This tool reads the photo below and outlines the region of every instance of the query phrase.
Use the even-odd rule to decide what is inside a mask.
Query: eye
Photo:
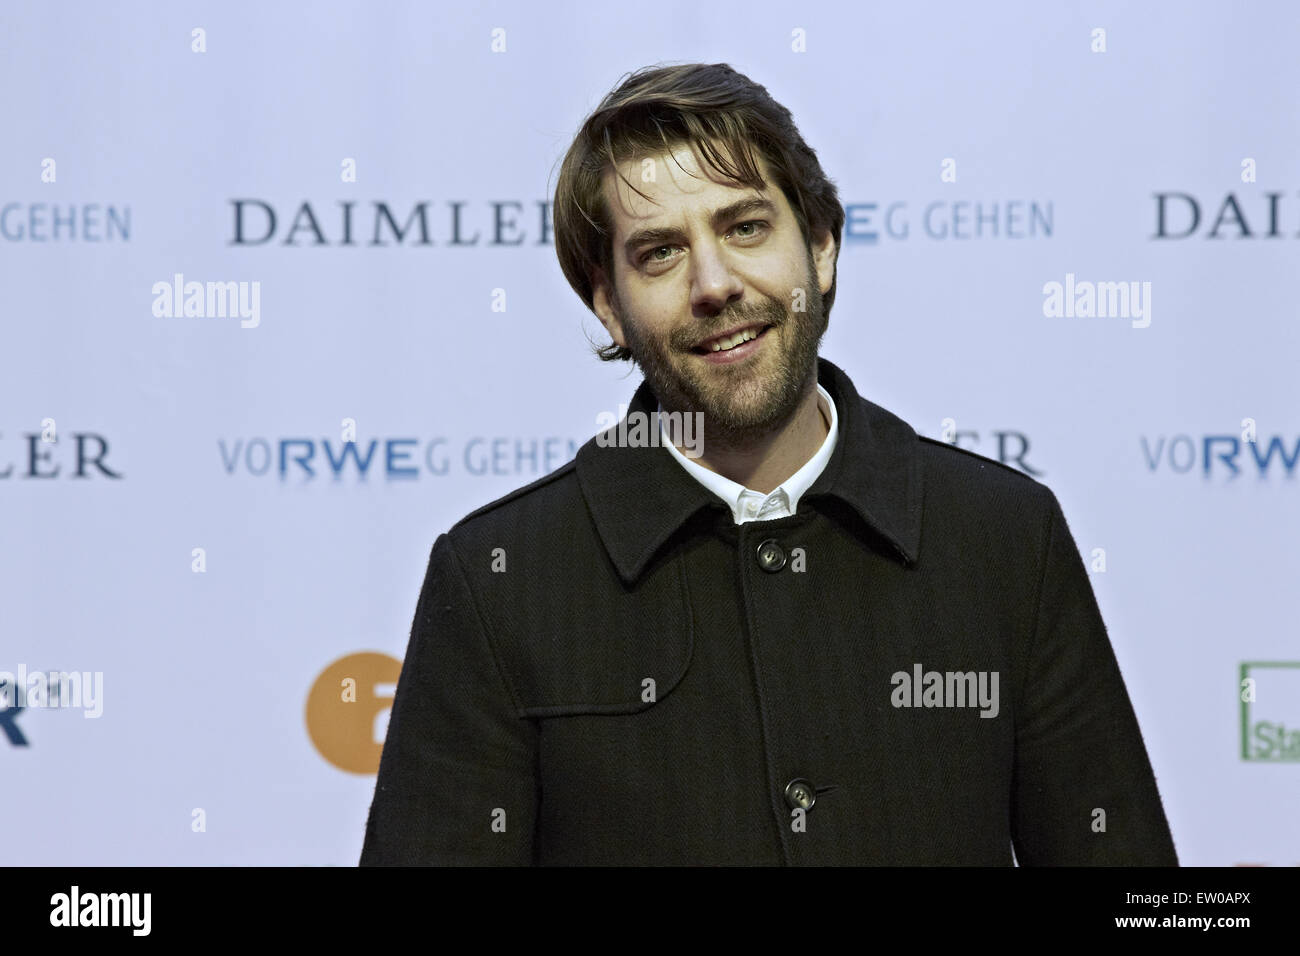
[[[638,262],[643,265],[650,262],[660,263],[668,261],[668,257],[659,256],[658,253],[665,250],[671,250],[678,247],[669,245],[665,245],[650,249],[638,257]]]
[[[663,245],[646,250],[637,256],[637,262],[639,266],[669,263],[674,257],[670,254],[663,254],[681,248],[675,245]],[[739,239],[745,240],[758,238],[764,231],[770,229],[769,223],[762,220],[753,220],[740,223],[733,227],[728,235],[736,234]]]
[[[758,237],[762,229],[766,229],[768,224],[764,221],[758,220],[742,222],[733,228],[733,232],[737,233],[739,238],[745,239]],[[746,230],[748,227],[752,227],[752,231],[741,232],[741,230]]]

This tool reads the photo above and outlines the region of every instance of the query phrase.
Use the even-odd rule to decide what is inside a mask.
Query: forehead
[[[682,144],[668,151],[627,158],[618,165],[619,175],[607,168],[603,178],[603,191],[615,231],[615,243],[633,230],[677,220],[683,215],[705,217],[715,210],[743,198],[754,196],[769,199],[784,211],[787,205],[781,190],[773,184],[769,166],[761,155],[755,151],[754,157],[767,188],[738,185],[728,181],[695,151],[690,144]],[[644,196],[640,195],[629,186],[625,179],[630,181]]]

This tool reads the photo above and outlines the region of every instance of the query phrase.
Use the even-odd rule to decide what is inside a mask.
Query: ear
[[[811,250],[820,289],[823,294],[829,291],[835,275],[836,244],[830,229],[825,229],[814,241]]]
[[[595,267],[593,274],[593,310],[609,334],[615,345],[626,348],[626,342],[623,336],[622,326],[618,313],[616,293],[600,267]]]

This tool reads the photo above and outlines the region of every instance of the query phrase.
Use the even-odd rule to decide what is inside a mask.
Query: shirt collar
[[[917,436],[908,424],[885,409],[859,396],[849,377],[829,360],[818,358],[818,381],[828,392],[837,415],[838,435],[829,461],[802,498],[810,504],[835,499],[848,505],[857,521],[848,522],[869,547],[881,548],[906,565],[918,560],[921,525],[922,475]],[[703,507],[725,508],[723,502],[656,445],[644,444],[621,447],[607,437],[602,445],[594,436],[579,449],[575,459],[576,476],[602,542],[624,584],[633,584],[667,539]],[[660,406],[648,384],[643,381],[628,404],[627,416],[637,413],[642,420],[649,420]],[[621,423],[608,431],[628,427]]]
[[[690,459],[668,439],[666,423],[661,426],[661,442],[670,455],[693,477],[729,505],[738,524],[743,520],[746,495],[765,501],[775,496],[784,497],[788,509],[791,514],[796,512],[801,498],[829,462],[838,438],[838,416],[834,400],[819,381],[817,388],[819,397],[818,404],[830,423],[830,430],[817,452],[792,475],[769,494],[764,495],[707,468]],[[657,404],[658,411],[662,412],[662,404]]]

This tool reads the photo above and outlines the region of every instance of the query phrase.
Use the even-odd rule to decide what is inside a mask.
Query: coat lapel
[[[621,447],[611,441],[634,413],[652,421],[659,402],[644,380],[630,401],[625,421],[607,431],[605,447],[594,437],[578,450],[575,465],[579,484],[603,544],[624,583],[632,585],[667,539],[701,508],[711,506],[726,510],[726,505],[689,475],[662,446]],[[909,425],[886,410],[860,397],[846,373],[825,359],[818,358],[818,379],[835,400],[840,430],[836,448],[825,469],[803,497],[800,507],[821,498],[834,498],[848,505],[862,523],[860,531],[883,539],[897,558],[910,566],[918,561],[921,526],[922,477],[917,435]]]

